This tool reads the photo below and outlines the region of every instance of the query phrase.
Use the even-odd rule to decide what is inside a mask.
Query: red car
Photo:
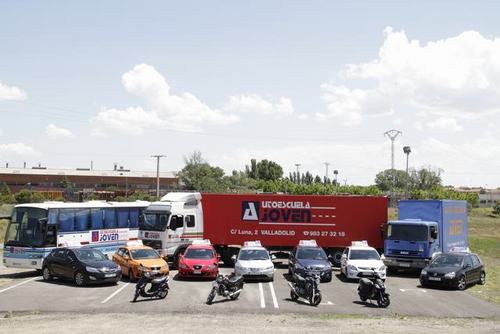
[[[178,272],[180,277],[205,277],[216,278],[218,273],[218,267],[219,257],[214,249],[212,245],[194,245],[189,246],[179,260]]]

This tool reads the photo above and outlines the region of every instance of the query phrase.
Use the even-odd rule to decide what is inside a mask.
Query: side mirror
[[[231,258],[232,261],[235,262],[237,261],[237,256],[236,255],[232,255]]]
[[[270,258],[272,259],[270,260],[276,260],[277,257],[273,254],[272,254]]]

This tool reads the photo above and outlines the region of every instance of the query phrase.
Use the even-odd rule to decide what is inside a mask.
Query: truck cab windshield
[[[392,240],[417,241],[429,241],[429,230],[427,226],[423,225],[419,225],[394,223],[388,225],[387,235],[387,239]]]
[[[143,215],[143,220],[142,218],[139,224],[139,228],[142,230],[159,231],[166,231],[168,221],[171,213],[163,212],[160,213],[156,212],[148,212],[146,211]]]
[[[35,247],[40,247],[44,245],[45,239],[45,234],[44,225],[39,221],[47,218],[47,210],[37,208],[19,207],[13,210],[11,221],[8,226],[5,238],[5,245],[8,246]]]

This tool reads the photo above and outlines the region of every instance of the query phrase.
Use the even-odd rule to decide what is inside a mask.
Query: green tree
[[[281,166],[275,162],[265,159],[258,162],[255,159],[251,159],[250,167],[248,164],[245,168],[245,173],[251,178],[261,180],[274,180],[281,179],[283,175],[283,170]]]
[[[314,180],[314,183],[322,183],[321,177],[318,175],[317,174]]]
[[[434,170],[430,168],[423,168],[417,171],[415,170],[411,170],[410,176],[415,188],[423,190],[430,190],[437,187],[441,187],[442,185],[441,175],[442,171],[441,169]]]
[[[211,192],[218,192],[227,191],[228,188],[224,178],[224,171],[219,167],[213,167],[204,160],[200,152],[197,151],[192,153],[189,157],[185,158],[185,166],[179,173],[179,177],[182,187],[188,190],[193,190]]]
[[[386,169],[386,170],[380,172],[376,175],[375,179],[375,183],[378,188],[382,191],[388,191],[392,189],[393,183],[393,178],[396,178],[394,183],[396,189],[404,189],[406,185],[406,181],[408,178],[406,172],[401,170]]]
[[[16,202],[16,200],[9,187],[4,183],[3,182],[0,188],[0,203],[11,204],[15,204]]]
[[[26,189],[24,189],[15,194],[15,198],[18,204],[19,203],[37,203],[44,202],[45,200],[44,196],[37,192]]]

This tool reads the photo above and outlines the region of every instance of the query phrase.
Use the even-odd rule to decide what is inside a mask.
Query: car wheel
[[[461,290],[465,290],[466,286],[467,286],[465,277],[463,274],[459,279],[457,286],[458,289]]]
[[[480,283],[480,285],[484,285],[486,282],[486,275],[484,271],[482,271],[480,275],[479,285]]]
[[[421,288],[422,287],[426,287],[426,285],[425,281],[421,278],[419,279],[420,283]]]
[[[48,281],[52,280],[52,276],[50,272],[50,270],[46,265],[42,270],[42,276],[44,281]]]
[[[326,278],[327,279],[322,280],[322,282],[327,283],[328,283],[332,281],[332,275],[331,275]]]
[[[79,271],[75,274],[74,278],[75,284],[80,287],[85,285],[85,278],[84,274]]]

